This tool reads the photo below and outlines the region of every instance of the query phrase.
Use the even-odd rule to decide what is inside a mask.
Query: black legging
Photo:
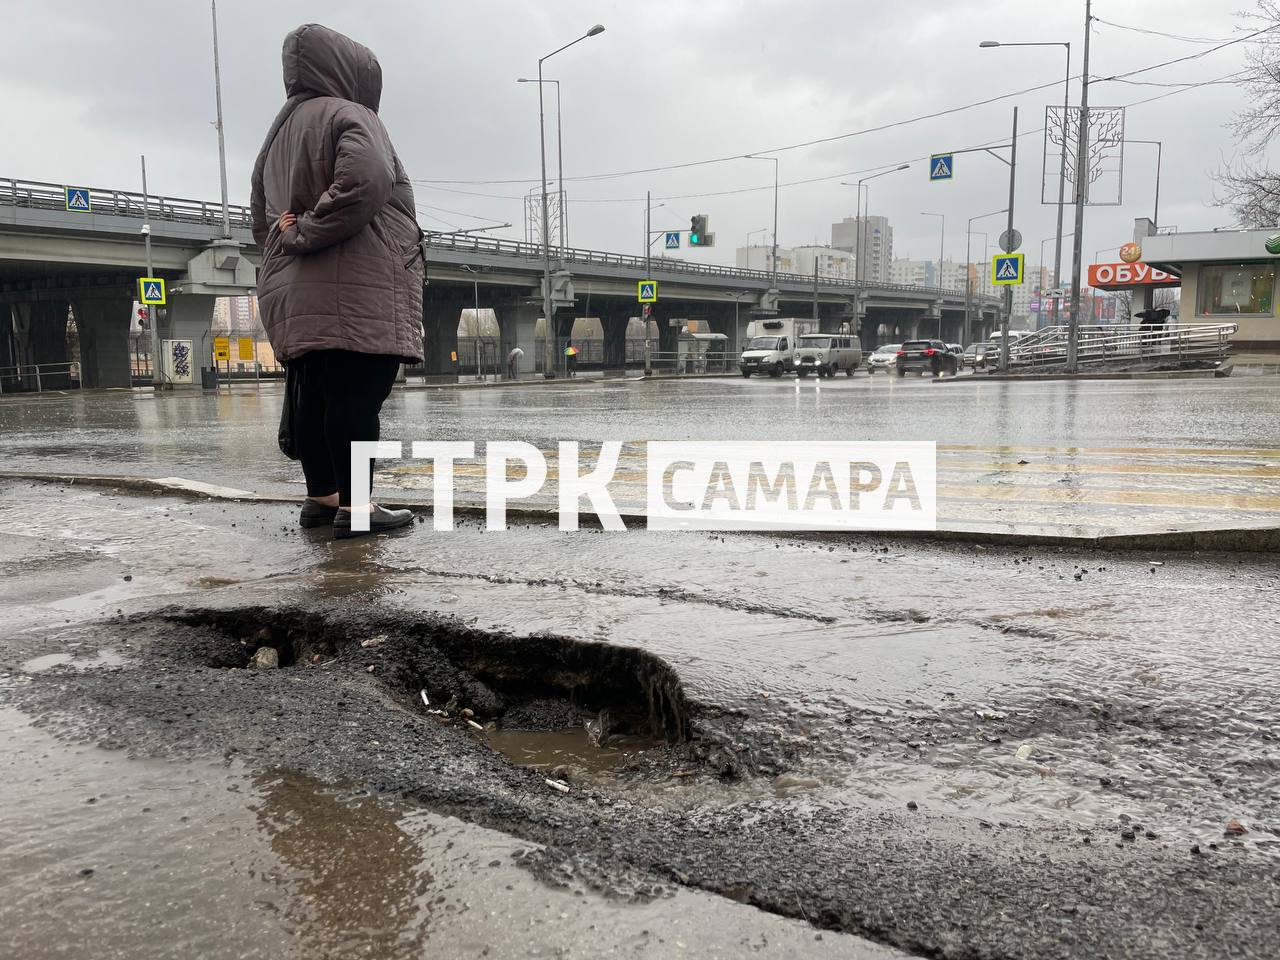
[[[308,496],[319,498],[338,493],[340,506],[351,506],[351,442],[356,441],[377,441],[380,437],[379,412],[394,383],[400,364],[400,358],[341,350],[320,350],[306,353],[289,362],[298,377],[299,391],[294,424],[295,440],[306,480]]]

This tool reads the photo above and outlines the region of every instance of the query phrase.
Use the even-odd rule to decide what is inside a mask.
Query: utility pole
[[[1018,109],[1015,105],[1013,112],[1012,134],[1010,144],[1010,171],[1007,225],[1008,237],[1012,239],[1014,227],[1014,218],[1018,116]],[[1002,338],[1000,358],[1000,371],[1007,374],[1009,363],[1009,329],[1013,300],[1012,286],[1006,286],[1004,293],[1004,309],[1002,319]]]
[[[152,352],[152,368],[153,390],[159,391],[163,385],[163,375],[161,371],[161,348],[155,306],[148,304],[147,309]],[[142,155],[141,163],[144,215],[144,221],[142,229],[144,240],[146,267],[148,277],[154,276],[151,244],[151,229],[149,221],[149,197],[146,174],[145,155]]]
[[[1091,0],[1086,0],[1085,33],[1081,81],[1081,101],[1077,141],[1077,156],[1075,170],[1075,235],[1073,239],[1073,256],[1071,314],[1069,318],[1066,371],[1073,374],[1077,368],[1079,317],[1081,301],[1081,271],[1084,212],[1089,182],[1088,159],[1089,120],[1088,115],[1089,67],[1091,21]]]
[[[216,4],[216,0],[211,0],[216,104],[216,127],[218,138],[222,209],[222,239],[230,239],[231,235],[229,219],[228,188],[220,74]]]

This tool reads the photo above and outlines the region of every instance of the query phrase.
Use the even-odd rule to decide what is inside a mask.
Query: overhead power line
[[[781,182],[776,186],[783,188],[830,181],[874,172],[906,163],[926,162],[930,156],[918,156],[880,164],[870,167],[833,174]],[[1169,85],[1175,88],[1157,95],[1121,105],[1126,108],[1143,105],[1206,86],[1231,82],[1249,71],[1240,71],[1217,78]],[[769,184],[718,191],[651,197],[652,201],[698,199],[774,190],[774,184]],[[523,201],[525,197],[462,190],[438,185],[438,181],[415,180],[411,182],[430,190],[489,199]],[[569,203],[621,203],[646,202],[644,197],[619,197],[615,198],[568,198]],[[962,148],[969,151],[998,147],[1009,142],[1005,137]],[[1018,132],[1019,140],[1043,133],[1043,126]],[[1140,81],[1124,81],[1117,77],[1118,82],[1144,83]],[[443,212],[454,212],[432,207]],[[476,216],[472,214],[459,214],[465,216]]]
[[[1094,16],[1094,21],[1118,29],[1142,34],[1151,35],[1184,42],[1197,43],[1223,43],[1233,38],[1215,38],[1193,37],[1169,33],[1152,29],[1123,25]]]
[[[786,145],[758,149],[743,153],[616,172],[568,177],[564,179],[573,182],[588,182],[698,167],[738,160],[750,155],[784,152],[836,142],[947,116],[1058,86],[1061,80],[1054,81],[921,115],[848,132]],[[1213,42],[1217,45],[1193,54],[1164,61],[1123,73],[1090,81],[1097,83],[1120,80],[1176,64],[1198,59],[1230,46],[1247,41],[1280,28],[1279,24],[1234,38]],[[538,178],[521,179],[416,179],[412,182],[426,185],[520,185],[538,183]],[[1081,79],[1077,75],[1068,78],[1073,81]]]

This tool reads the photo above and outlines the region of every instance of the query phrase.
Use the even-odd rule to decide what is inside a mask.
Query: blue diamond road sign
[[[680,232],[665,232],[665,249],[680,249]]]
[[[949,154],[933,155],[930,160],[929,177],[931,182],[951,180],[954,176],[954,154]]]

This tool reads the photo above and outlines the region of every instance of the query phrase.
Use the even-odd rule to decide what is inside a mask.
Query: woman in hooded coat
[[[253,172],[251,198],[254,237],[262,253],[258,295],[263,322],[275,353],[297,380],[291,432],[308,486],[300,522],[305,528],[333,524],[336,539],[366,532],[352,529],[352,509],[366,513],[373,532],[410,524],[413,514],[352,501],[351,442],[379,439],[379,413],[402,364],[423,359],[422,295],[423,259],[411,185],[377,112],[382,88],[381,67],[370,49],[324,26],[307,24],[288,34],[283,46],[283,71],[287,100],[268,133]]]

